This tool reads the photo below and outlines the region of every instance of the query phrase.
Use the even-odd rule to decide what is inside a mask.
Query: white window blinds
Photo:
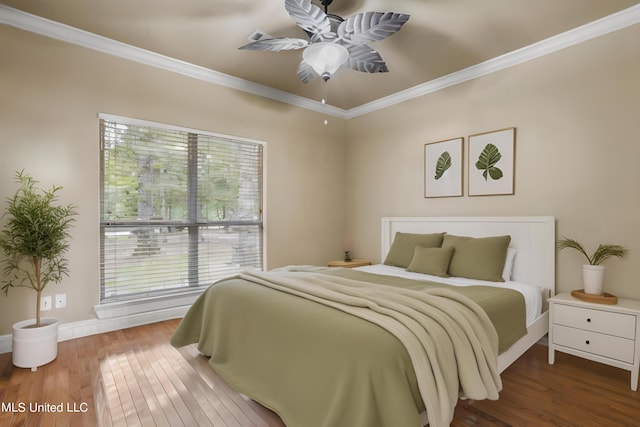
[[[262,183],[263,145],[259,143],[128,119],[101,116],[100,124],[101,146],[101,303],[134,299],[155,295],[179,292],[209,285],[216,280],[249,269],[261,269],[263,264]]]

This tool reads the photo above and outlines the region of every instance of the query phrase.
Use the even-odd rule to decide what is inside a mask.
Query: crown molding
[[[640,4],[626,9],[527,46],[458,71],[359,106],[347,111],[347,119],[354,118],[416,98],[498,71],[502,70],[595,38],[614,32],[632,25],[640,23]]]
[[[624,28],[640,23],[640,3],[629,8],[527,46],[416,86],[347,110],[325,104],[264,85],[242,79],[223,73],[123,43],[0,4],[0,22],[13,27],[129,60],[191,77],[197,79],[292,105],[342,119],[351,119],[450,87],[494,72],[502,70]]]
[[[173,72],[207,82],[227,87],[248,93],[267,98],[342,119],[346,118],[346,110],[332,106],[287,92],[186,62],[127,44],[61,23],[44,18],[0,4],[0,23],[47,37],[105,53],[114,56]]]

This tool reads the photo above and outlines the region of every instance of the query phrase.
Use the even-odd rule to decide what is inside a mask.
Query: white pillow
[[[503,269],[502,276],[503,280],[507,281],[511,281],[513,271],[513,267],[515,256],[518,251],[514,248],[508,247],[505,260],[505,264]]]

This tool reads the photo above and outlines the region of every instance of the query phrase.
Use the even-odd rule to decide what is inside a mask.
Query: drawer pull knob
[[[587,318],[587,322],[590,323],[591,321],[591,319],[589,318]]]
[[[589,340],[586,340],[586,343],[587,345],[591,343],[590,342]]]

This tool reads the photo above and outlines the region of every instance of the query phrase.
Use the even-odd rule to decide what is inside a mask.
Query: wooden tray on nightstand
[[[355,259],[351,259],[353,260],[346,261],[342,260],[330,261],[328,264],[329,267],[339,267],[352,268],[364,266],[371,265],[371,262],[369,260]]]
[[[572,290],[571,295],[576,298],[589,302],[602,304],[613,305],[617,304],[618,300],[616,296],[605,292],[603,295],[600,295],[585,293],[583,289],[578,290]]]

